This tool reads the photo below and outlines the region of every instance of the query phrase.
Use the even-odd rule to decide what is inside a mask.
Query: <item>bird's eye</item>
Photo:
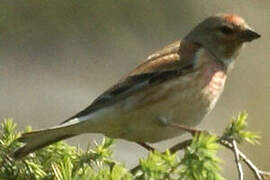
[[[226,26],[222,26],[220,29],[220,31],[224,34],[229,35],[233,33],[234,32],[232,28],[233,27]]]

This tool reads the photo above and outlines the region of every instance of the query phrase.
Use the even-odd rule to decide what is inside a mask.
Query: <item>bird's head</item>
[[[260,37],[260,35],[250,28],[243,18],[237,15],[233,14],[222,14],[220,15],[212,16],[206,19],[195,27],[185,38],[186,40],[194,42],[199,44],[209,51],[210,53],[225,64],[228,64],[235,59],[238,55],[240,50],[245,42],[249,42]]]

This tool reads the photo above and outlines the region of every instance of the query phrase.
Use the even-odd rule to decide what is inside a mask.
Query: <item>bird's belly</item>
[[[125,139],[146,142],[155,142],[175,137],[181,135],[184,131],[167,126],[170,123],[177,123],[182,125],[191,126],[191,127],[197,125],[203,118],[208,111],[208,105],[201,103],[199,95],[196,93],[196,89],[192,92],[187,92],[183,91],[180,93],[175,93],[171,92],[169,96],[161,101],[148,105],[132,114],[131,119],[127,120],[130,123],[126,126],[128,127],[127,133],[123,134]]]

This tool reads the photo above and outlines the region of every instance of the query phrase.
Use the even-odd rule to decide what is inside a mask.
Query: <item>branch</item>
[[[243,180],[244,179],[244,175],[242,166],[240,162],[240,159],[244,160],[243,161],[249,168],[254,174],[257,180],[264,180],[266,176],[270,176],[270,172],[263,171],[257,168],[251,160],[247,158],[247,156],[242,152],[238,149],[237,144],[235,140],[229,140],[225,138],[227,137],[220,137],[218,141],[219,143],[220,144],[229,149],[234,153],[235,157],[235,162],[237,166],[239,178],[239,180]],[[189,139],[175,145],[168,149],[171,153],[175,153],[180,150],[182,150],[189,146],[191,144],[192,140],[193,139]],[[203,131],[192,128],[188,129],[187,130],[185,126],[179,126],[175,124],[172,126],[175,127],[182,129],[186,129],[190,134],[194,135],[198,133],[203,133],[201,132]],[[138,170],[140,166],[138,165],[129,171],[133,174]],[[149,150],[154,150],[153,148]]]
[[[243,180],[243,170],[240,161],[240,157],[242,158],[247,165],[253,172],[257,180],[263,180],[265,176],[270,176],[270,172],[267,172],[259,170],[252,162],[252,161],[247,158],[237,147],[236,141],[234,140],[233,139],[232,143],[227,140],[225,136],[223,136],[219,138],[219,143],[233,151],[235,155],[235,160],[237,167],[239,176],[239,180]],[[171,127],[179,128],[188,132],[193,136],[196,134],[202,133],[202,131],[194,128],[192,128],[177,124],[171,124]],[[245,122],[246,116],[243,115],[243,116],[239,122],[238,126],[242,125],[244,128]],[[183,149],[184,148],[180,146],[180,147],[181,148],[177,149],[177,144],[174,148],[174,146],[172,147],[175,152],[181,149]],[[206,132],[209,134],[211,133]]]
[[[192,140],[193,139],[190,139],[186,140],[175,145],[170,148],[169,150],[171,153],[175,153],[180,150],[184,149],[191,144]]]
[[[239,178],[239,180],[243,180],[244,178],[243,169],[241,164],[240,161],[239,148],[238,150],[237,144],[235,140],[232,140],[233,149],[235,157],[235,164],[236,162]]]
[[[186,140],[175,145],[170,148],[169,150],[171,153],[175,153],[180,150],[182,150],[189,146],[191,144],[192,140],[193,139],[189,139],[187,140]],[[156,150],[152,147],[144,143],[137,143],[147,149],[149,151],[153,151]],[[129,171],[133,174],[138,170],[140,166],[138,165],[136,166]],[[164,151],[163,153],[165,153]]]
[[[270,172],[262,171],[257,168],[251,160],[247,158],[247,157],[243,152],[239,151],[239,156],[252,171],[254,174],[257,180],[261,180],[265,179],[264,176],[270,176]],[[222,138],[220,138],[219,142],[220,144],[234,152],[233,144],[227,140],[226,140]]]

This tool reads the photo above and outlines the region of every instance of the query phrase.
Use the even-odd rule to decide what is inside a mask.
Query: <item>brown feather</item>
[[[102,94],[89,106],[85,109],[74,116],[63,122],[62,124],[67,122],[72,119],[86,115],[104,107],[109,106],[120,101],[126,97],[132,94],[142,90],[150,87],[155,84],[164,82],[172,78],[177,77],[192,71],[194,57],[199,49],[201,45],[185,41],[178,41],[169,45],[149,56],[145,62],[137,67],[134,71],[130,72],[127,76],[123,78],[115,85],[110,88]]]

